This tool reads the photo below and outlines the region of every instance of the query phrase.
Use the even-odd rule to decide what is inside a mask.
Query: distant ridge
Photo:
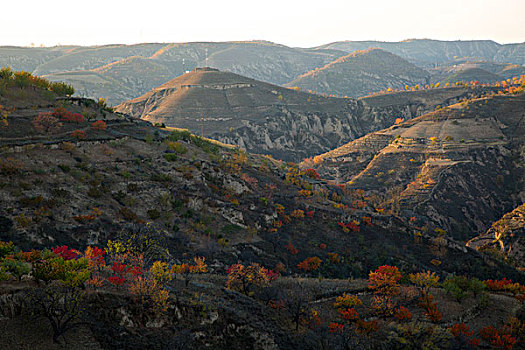
[[[422,69],[396,55],[377,48],[372,48],[362,51],[356,51],[340,58],[324,66],[304,74],[286,85],[289,86],[296,86],[304,90],[310,90],[327,94],[334,94],[340,96],[347,96],[358,97],[390,88],[402,88],[407,85],[425,84],[429,82],[430,74]]]

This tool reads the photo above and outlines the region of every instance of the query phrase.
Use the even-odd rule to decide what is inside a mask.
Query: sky
[[[525,0],[363,0],[359,1],[351,0],[300,1],[292,0],[214,0],[172,1],[150,0],[135,1],[107,0],[71,1],[54,0],[3,0],[0,24],[0,45],[38,46],[75,45],[130,44],[148,42],[230,41],[241,40],[266,40],[290,46],[310,47],[341,40],[367,40],[398,41],[406,39],[421,38],[444,40],[462,40],[489,39],[501,43],[525,42]]]

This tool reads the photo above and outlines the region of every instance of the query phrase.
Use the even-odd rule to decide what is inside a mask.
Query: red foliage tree
[[[98,120],[91,125],[94,130],[106,130],[107,126],[107,125],[104,121],[100,120]]]
[[[52,249],[52,252],[61,257],[65,260],[72,260],[77,258],[77,257],[80,253],[76,250],[72,249],[67,246],[58,246]]]
[[[86,133],[84,131],[80,130],[74,130],[70,135],[70,136],[79,140],[83,140],[86,139]]]

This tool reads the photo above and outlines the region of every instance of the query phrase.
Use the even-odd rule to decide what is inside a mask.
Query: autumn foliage
[[[373,272],[370,272],[369,277],[369,283],[368,287],[373,290],[375,294],[393,295],[397,295],[399,292],[400,286],[398,282],[402,279],[402,274],[396,266],[391,266],[385,265],[378,268]]]
[[[97,121],[91,124],[92,128],[95,130],[99,130],[101,131],[106,130],[107,126],[107,125],[104,121],[100,120]]]
[[[278,276],[274,272],[263,267],[256,263],[253,263],[248,266],[238,263],[237,264],[231,265],[226,272],[229,275],[225,286],[229,289],[238,291],[246,295],[251,295],[254,287],[262,287],[266,286]]]
[[[44,133],[50,133],[59,131],[63,124],[50,112],[40,112],[37,117],[33,118],[32,124],[34,128],[37,132]]]
[[[53,112],[52,115],[57,118],[64,122],[75,123],[83,123],[84,121],[84,117],[82,114],[78,113],[73,113],[69,111],[62,107],[56,107]]]
[[[297,267],[302,270],[307,272],[309,271],[313,271],[319,269],[320,265],[321,265],[322,261],[319,257],[309,257],[303,261],[299,263],[298,263]]]

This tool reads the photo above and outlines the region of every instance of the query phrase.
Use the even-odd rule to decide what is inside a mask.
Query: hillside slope
[[[399,93],[358,100],[325,97],[285,88],[258,81],[232,73],[199,68],[158,87],[140,97],[118,105],[117,111],[139,118],[173,127],[186,128],[193,132],[225,142],[238,145],[251,152],[269,154],[279,159],[299,161],[307,157],[330,150],[367,133],[392,125],[396,118],[408,119],[432,110],[438,105],[449,105],[469,96],[483,93],[482,89],[475,90],[460,88],[440,89]]]
[[[152,126],[149,122],[115,113],[92,100],[59,95],[34,85],[21,89],[12,81],[0,91],[0,333],[4,345],[10,349],[311,349],[324,347],[337,350],[367,346],[369,348],[405,348],[408,341],[414,348],[422,343],[448,350],[457,341],[449,329],[451,324],[466,323],[478,335],[485,326],[502,327],[510,317],[513,326],[524,318],[522,296],[512,296],[508,290],[488,290],[480,280],[507,278],[524,283],[525,275],[500,259],[469,248],[423,224],[380,207],[370,193],[355,190],[351,186],[330,186],[311,169],[246,152],[181,130],[170,131]],[[496,98],[491,105],[508,125],[513,120],[514,103],[520,103],[522,96]],[[424,290],[410,274],[429,271],[421,275],[437,287],[432,287],[429,307],[420,300]],[[394,281],[385,285],[400,290],[388,295],[372,285],[381,278]],[[356,324],[367,333],[347,329],[350,311]],[[402,320],[393,315],[402,305],[410,315]],[[386,103],[383,96],[367,99],[368,106]],[[342,332],[333,333],[333,323],[345,322]],[[378,304],[378,296],[386,297],[388,310]],[[447,290],[435,285],[449,276]],[[523,294],[525,287],[519,284],[512,290]],[[520,135],[509,129],[504,132],[510,137]],[[421,101],[429,91],[416,92]],[[394,95],[400,103],[407,94]],[[442,94],[451,94],[454,89],[445,89]],[[68,318],[58,326],[53,321]],[[337,302],[349,310],[338,310]],[[520,337],[519,328],[510,335]],[[483,193],[474,199],[487,200]]]
[[[368,135],[318,157],[317,169],[324,176],[330,177],[351,187],[366,189],[383,198],[384,205],[396,211],[446,230],[456,238],[467,239],[486,231],[491,224],[523,201],[524,186],[523,157],[521,150],[525,140],[525,130],[523,108],[525,104],[525,94],[511,96],[500,96],[487,99],[478,99],[445,108]]]
[[[525,256],[525,204],[522,204],[510,212],[506,213],[501,219],[493,223],[487,231],[472,239],[467,242],[467,246],[482,251],[497,252],[507,258],[511,259],[513,263],[520,267],[524,268]]]

